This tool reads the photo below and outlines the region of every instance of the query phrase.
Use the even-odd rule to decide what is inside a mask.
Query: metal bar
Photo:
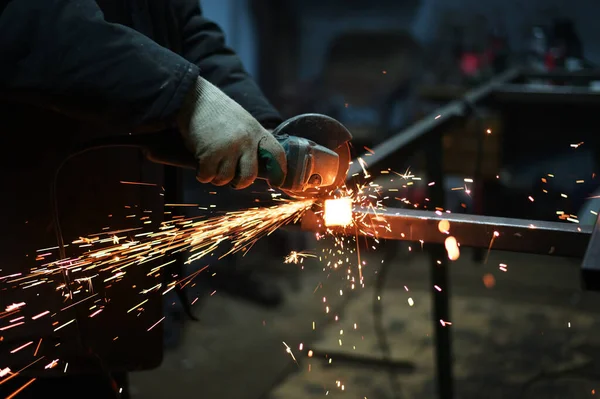
[[[429,211],[389,208],[384,211],[356,211],[355,217],[363,220],[364,225],[372,227],[359,229],[360,233],[366,235],[373,234],[383,239],[401,240],[430,243],[443,243],[448,235],[439,232],[438,225],[444,219],[450,223],[449,233],[455,237],[462,247],[489,248],[517,252],[583,258],[592,232],[592,227],[567,223],[539,221],[509,218],[449,213],[440,214]],[[307,230],[324,231],[320,217],[308,215],[302,220],[302,227]],[[355,229],[331,228],[342,234],[351,235],[355,233]],[[494,237],[496,231],[498,236]]]
[[[493,79],[488,83],[468,92],[462,99],[454,101],[438,109],[424,118],[375,147],[372,154],[367,158],[370,167],[382,163],[391,158],[398,155],[397,153],[409,145],[414,146],[418,146],[420,141],[425,138],[444,128],[450,123],[462,118],[468,114],[468,104],[473,104],[482,100],[491,94],[498,86],[512,81],[518,77],[520,73],[520,69],[511,69]],[[349,178],[361,172],[361,167],[358,162],[354,162],[350,167],[348,175]]]

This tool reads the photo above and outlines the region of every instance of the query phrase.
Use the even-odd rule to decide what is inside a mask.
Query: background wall
[[[446,20],[466,25],[482,16],[491,29],[499,29],[507,33],[511,48],[517,51],[525,49],[528,29],[533,24],[547,22],[557,16],[569,17],[574,20],[583,42],[587,58],[591,61],[600,64],[600,26],[597,22],[597,17],[600,13],[600,2],[593,0],[410,0],[403,1],[389,0],[364,1],[360,0],[280,0],[287,2],[300,22],[300,63],[298,67],[299,79],[308,79],[319,74],[330,40],[341,32],[362,29],[369,30],[406,29],[413,33],[414,37],[425,45],[436,39],[439,25]],[[206,16],[217,22],[225,32],[228,44],[237,51],[250,73],[256,75],[257,67],[255,23],[249,7],[250,0],[200,0]]]
[[[437,37],[439,24],[450,19],[459,24],[471,25],[473,21],[483,22],[479,16],[483,16],[491,29],[499,29],[507,33],[511,48],[518,51],[525,48],[528,30],[531,25],[538,23],[547,23],[553,18],[559,16],[572,18],[582,39],[587,58],[592,62],[600,63],[600,26],[597,22],[597,17],[600,13],[600,3],[592,0],[430,0],[413,0],[405,1],[383,0],[374,1],[338,0],[319,1],[315,0],[288,0],[301,20],[301,64],[299,68],[301,79],[311,78],[319,73],[330,40],[344,30],[371,29],[405,29],[411,31],[416,39],[426,45]],[[379,5],[379,10],[373,10]]]
[[[249,8],[249,0],[201,0],[200,3],[206,16],[216,22],[223,30],[226,36],[226,43],[235,50],[241,58],[246,68],[251,75],[256,76],[257,66],[258,68],[256,53],[257,55],[255,28],[255,24]]]

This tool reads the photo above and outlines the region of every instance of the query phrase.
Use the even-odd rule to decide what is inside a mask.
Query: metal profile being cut
[[[389,208],[381,210],[350,210],[351,220],[367,219],[374,236],[384,239],[431,243],[444,243],[450,230],[462,247],[470,247],[569,257],[580,257],[585,253],[592,229],[586,226],[580,226],[558,222],[552,222],[463,214],[443,213],[439,214],[435,212],[409,209]],[[338,234],[355,235],[355,227],[335,226],[327,226],[321,215],[314,213],[309,213],[303,218],[302,227],[307,230],[324,233],[328,230]],[[446,233],[440,230],[440,223],[446,223],[448,227]]]

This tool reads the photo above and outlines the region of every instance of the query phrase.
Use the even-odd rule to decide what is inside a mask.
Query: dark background
[[[320,397],[385,399],[437,397],[434,332],[431,299],[435,298],[428,254],[418,245],[388,241],[364,246],[365,289],[350,291],[345,270],[333,271],[313,257],[300,265],[282,262],[293,249],[319,254],[332,248],[332,241],[316,241],[313,234],[288,227],[259,242],[245,257],[240,254],[216,261],[219,254],[166,273],[185,276],[210,265],[185,292],[197,321],[192,321],[174,291],[164,296],[164,359],[160,368],[130,374],[130,393],[133,398],[311,399]],[[521,65],[537,70],[596,71],[600,60],[600,3],[590,0],[477,1],[473,0],[202,0],[204,14],[222,26],[228,41],[275,106],[287,117],[306,112],[321,112],[339,119],[354,134],[353,151],[356,156],[377,145],[512,66]],[[459,260],[449,265],[450,282],[443,289],[449,291],[455,389],[456,398],[587,398],[600,394],[600,326],[599,295],[581,290],[580,259],[463,249]],[[431,204],[458,212],[564,222],[557,210],[578,217],[582,225],[594,225],[600,205],[589,197],[597,193],[599,105],[597,98],[599,77],[576,85],[590,91],[591,101],[566,104],[507,100],[475,107],[477,117],[443,131],[443,155],[435,161],[444,171],[445,203]],[[160,214],[163,198],[140,187],[123,187],[118,181],[158,181],[165,175],[165,202],[198,204],[201,209],[177,208],[168,211],[205,216],[256,206],[256,199],[269,200],[267,187],[257,184],[242,192],[198,184],[191,173],[145,164],[140,155],[114,149],[109,156],[98,153],[68,165],[65,177],[80,176],[78,171],[100,165],[72,196],[86,216],[86,207],[94,207],[102,213],[128,214],[125,205],[150,201]],[[429,142],[392,160],[391,168],[423,178],[398,195],[423,204],[427,196],[428,168],[432,163],[423,156]],[[543,56],[532,54],[534,26],[546,28],[548,46]],[[557,39],[551,33],[558,20],[569,20],[577,37]],[[65,221],[67,240],[77,235],[83,219],[72,210],[70,222]],[[546,79],[529,79],[521,83],[550,90],[563,85]],[[389,265],[384,291],[375,291],[383,264]],[[492,52],[495,62],[481,63],[473,70],[470,62]],[[159,355],[159,327],[147,356]],[[92,234],[106,220],[85,222]],[[109,202],[101,199],[99,186],[113,193]],[[567,52],[546,64],[548,56],[559,50]],[[473,177],[477,184],[458,191]],[[125,349],[116,346],[112,351],[122,355]],[[122,326],[134,337],[138,331]],[[570,144],[583,142],[576,150]],[[508,273],[498,267],[508,264]]]

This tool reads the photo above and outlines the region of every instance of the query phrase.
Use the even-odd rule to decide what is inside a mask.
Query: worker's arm
[[[224,34],[216,24],[203,17],[199,0],[171,0],[171,6],[182,30],[183,42],[183,56],[200,67],[201,75],[216,86],[241,105],[263,125],[267,128],[273,128],[283,121],[281,117],[265,97],[256,83],[245,70],[238,56],[229,48],[225,44]]]
[[[76,118],[127,128],[132,128],[159,122],[175,122],[175,116],[181,107],[185,98],[195,85],[199,74],[197,66],[133,30],[123,26],[106,22],[100,9],[94,0],[13,0],[0,6],[0,96],[12,101],[23,101],[42,107],[50,108]]]

